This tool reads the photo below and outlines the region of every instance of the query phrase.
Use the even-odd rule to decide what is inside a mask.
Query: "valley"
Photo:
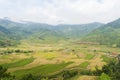
[[[43,24],[39,23],[32,22],[20,23],[8,20],[1,19],[0,22],[0,63],[1,67],[0,69],[2,73],[3,71],[3,75],[0,79],[15,80],[101,80],[104,78],[108,80],[110,79],[110,78],[114,80],[113,78],[119,78],[119,60],[118,58],[120,53],[119,40],[119,33],[120,23],[119,25],[120,20],[119,19],[112,22],[106,24],[98,23],[96,22],[87,24],[71,25],[64,24],[56,25]],[[111,74],[118,74],[118,77]],[[113,68],[116,67],[117,73]],[[111,66],[109,70],[108,65]],[[107,73],[106,68],[109,72]]]

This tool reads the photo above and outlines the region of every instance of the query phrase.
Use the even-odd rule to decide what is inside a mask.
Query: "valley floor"
[[[109,53],[117,53],[117,55],[120,51],[118,48],[112,48],[102,45],[81,44],[72,43],[60,44],[59,44],[30,44],[24,43],[16,47],[14,47],[0,48],[0,65],[1,65],[8,68],[8,72],[10,72],[18,78],[20,78],[20,77],[30,73],[36,75],[40,75],[38,74],[44,75],[48,75],[46,76],[58,74],[63,71],[66,70],[77,70],[86,69],[95,70],[95,68],[97,65],[100,70],[103,65],[105,65],[111,58],[111,54]],[[72,78],[70,79],[72,80],[95,80],[96,77],[94,76],[78,75]]]

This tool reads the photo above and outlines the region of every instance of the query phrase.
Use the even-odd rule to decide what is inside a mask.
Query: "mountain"
[[[120,19],[118,19],[114,21],[104,25],[103,26],[96,29],[82,39],[85,41],[96,42],[97,42],[101,44],[103,44],[115,47],[120,47]]]
[[[42,43],[40,44],[46,43],[46,44],[50,43],[54,44],[52,43],[56,43],[67,40],[65,36],[63,35],[61,35],[61,33],[54,31],[47,29],[49,30],[46,29],[44,30],[43,30],[39,32],[37,32],[33,34],[26,39],[28,41],[30,41],[34,43]]]
[[[14,45],[15,42],[14,37],[10,31],[2,26],[0,26],[0,46],[5,46],[3,47],[8,46]]]
[[[15,27],[19,27],[17,26],[21,27],[19,26],[23,25],[17,22],[15,22],[5,18],[6,19],[0,19],[0,25],[6,27],[4,28],[8,29]]]
[[[101,26],[102,25],[104,24],[98,23],[83,24],[77,25],[71,25],[63,24],[54,26],[54,25],[43,24],[37,23],[27,23],[27,25],[26,29],[25,28],[24,26],[24,29],[28,32],[32,33],[30,34],[32,35],[29,35],[28,39],[35,42],[46,43],[55,43],[68,40],[72,40],[79,39],[84,36],[88,34],[93,30]],[[29,29],[27,29],[28,28],[29,26]]]
[[[104,24],[100,23],[95,22],[93,23],[85,24],[71,25],[67,24],[69,25],[65,24],[63,24],[55,26],[54,29],[57,31],[59,31],[69,38],[80,38],[88,34],[95,29],[103,25]]]
[[[8,36],[14,37],[14,39],[18,41],[23,40],[35,42],[40,43],[54,43],[62,41],[71,40],[79,39],[84,36],[88,34],[95,29],[98,28],[104,24],[100,23],[96,23],[98,22],[86,24],[71,25],[67,24],[53,25],[46,24],[42,23],[30,22],[23,22],[25,23],[16,22],[6,19],[0,19],[0,25],[4,27],[5,28],[7,32],[11,32],[11,35]]]

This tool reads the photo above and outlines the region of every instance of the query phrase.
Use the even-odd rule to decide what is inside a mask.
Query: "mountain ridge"
[[[31,22],[23,23],[19,23],[11,21],[7,21],[0,19],[0,25],[5,28],[8,33],[9,31],[12,36],[10,37],[15,37],[13,38],[19,41],[22,40],[33,41],[33,42],[35,41],[39,43],[39,42],[44,43],[55,42],[55,44],[58,40],[58,42],[62,40],[80,40],[94,42],[100,42],[98,43],[108,45],[115,46],[119,46],[118,43],[119,45],[120,24],[120,18],[116,20],[108,23],[106,24],[99,23],[97,22],[85,24],[66,24],[52,25],[41,23]],[[115,39],[114,41],[111,39]]]

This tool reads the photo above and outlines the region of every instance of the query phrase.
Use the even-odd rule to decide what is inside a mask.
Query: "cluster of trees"
[[[71,71],[67,70],[63,72],[63,79],[65,80],[70,78],[73,77],[78,74],[78,71]]]
[[[44,75],[38,75],[28,74],[22,77],[20,80],[66,80],[71,78],[77,75],[78,73],[78,71],[74,70],[76,71],[64,70],[63,71],[57,74],[51,75],[46,75],[48,76]]]
[[[13,76],[9,73],[6,72],[7,70],[8,69],[1,66],[0,67],[0,80],[15,80],[15,76]]]
[[[114,60],[109,62],[108,64],[103,66],[101,70],[98,69],[98,67],[96,67],[96,71],[93,71],[93,75],[98,76],[100,76],[99,80],[120,80],[120,60],[118,59],[119,60]],[[103,78],[108,78],[106,79],[101,79]]]
[[[35,76],[32,74],[28,74],[24,76],[19,80],[47,80],[49,79],[40,75]]]
[[[15,46],[19,44],[20,44],[17,40],[13,39],[1,39],[0,37],[0,47],[6,47],[11,46]]]
[[[19,53],[33,53],[33,50],[18,50],[20,49],[15,50],[11,50],[7,49],[8,50],[2,51],[1,50],[0,54],[6,54]]]
[[[79,71],[75,70],[64,70],[60,72],[60,73],[48,76],[47,78],[50,80],[55,80],[53,79],[58,80],[66,80],[71,78],[79,74]]]
[[[3,40],[0,40],[0,47],[12,46],[12,43],[10,41],[6,40],[7,41]]]
[[[112,59],[112,60],[108,62],[109,63],[105,65],[101,68],[103,69],[99,69],[97,65],[95,68],[95,71],[87,70],[82,70],[78,73],[84,75],[97,76],[98,76],[97,79],[98,80],[120,80],[120,55],[118,55],[118,59]]]

